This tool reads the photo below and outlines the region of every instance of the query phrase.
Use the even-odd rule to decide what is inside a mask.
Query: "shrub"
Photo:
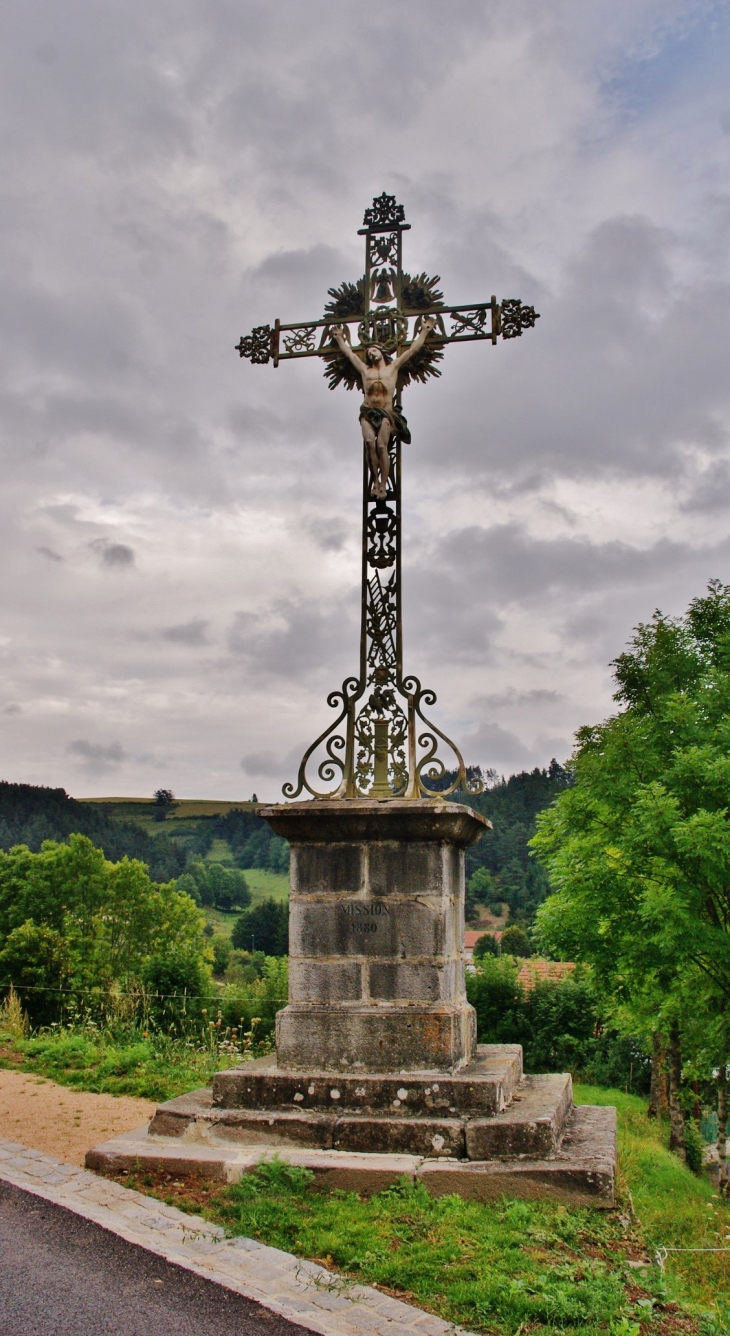
[[[685,1121],[684,1134],[686,1162],[689,1169],[697,1175],[701,1175],[703,1164],[703,1141],[698,1123],[694,1118],[688,1117]]]
[[[473,956],[474,960],[478,960],[482,959],[486,956],[498,956],[502,953],[499,941],[490,933],[485,933],[476,942],[473,949]]]
[[[37,924],[29,919],[11,931],[0,954],[0,984],[14,986],[18,991],[31,1025],[36,1026],[50,1024],[60,1012],[69,978],[70,962],[68,945],[61,933],[53,928]]]
[[[171,951],[159,956],[152,957],[147,963],[142,975],[146,993],[145,1002],[147,1016],[159,1028],[170,1033],[184,1033],[190,1023],[200,1021],[209,1008],[212,992],[210,979],[199,958],[191,955]]]
[[[533,952],[532,945],[524,929],[517,924],[506,929],[502,936],[500,945],[503,953],[522,958],[530,957]]]
[[[220,934],[214,934],[209,940],[209,944],[213,952],[213,973],[217,976],[223,975],[227,969],[232,952],[232,948],[229,939]]]

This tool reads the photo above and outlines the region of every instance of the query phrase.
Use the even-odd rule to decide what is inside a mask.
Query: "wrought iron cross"
[[[338,716],[307,749],[299,767],[297,784],[284,784],[284,796],[294,799],[305,790],[314,797],[335,799],[444,797],[461,787],[474,794],[482,789],[479,779],[468,775],[459,749],[422,711],[436,703],[436,695],[413,675],[403,676],[401,597],[401,444],[392,433],[389,447],[390,467],[385,496],[376,496],[376,482],[364,452],[363,474],[362,577],[359,675],[348,677],[327,699]],[[346,327],[351,345],[357,353],[375,344],[387,355],[397,355],[416,339],[427,316],[437,322],[423,344],[399,372],[398,393],[411,381],[441,375],[438,366],[447,343],[517,338],[539,318],[534,308],[513,299],[447,307],[437,287],[440,277],[412,276],[402,269],[403,233],[408,229],[403,206],[385,192],[366,210],[360,235],[365,237],[365,274],[360,280],[330,290],[323,317],[315,321],[258,326],[235,347],[241,356],[257,364],[320,356],[332,389],[342,382],[350,390],[359,384],[359,375],[332,335],[335,327]],[[439,739],[453,750],[456,776],[448,787],[440,788],[447,768],[438,754]],[[316,789],[307,775],[311,760],[319,780],[331,789]],[[356,326],[356,344],[349,333],[349,326]]]

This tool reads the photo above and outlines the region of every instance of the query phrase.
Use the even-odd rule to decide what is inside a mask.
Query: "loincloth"
[[[390,423],[392,435],[398,440],[407,444],[411,444],[411,437],[407,422],[401,411],[397,408],[388,409],[369,406],[363,403],[360,408],[359,419],[364,419],[371,423],[377,433],[380,429],[383,420],[387,419]]]

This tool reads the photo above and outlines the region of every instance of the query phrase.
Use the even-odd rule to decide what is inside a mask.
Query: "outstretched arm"
[[[424,319],[418,334],[407,348],[394,361],[393,365],[399,368],[412,357],[424,344],[428,336],[435,327],[437,322],[435,317],[429,316]]]
[[[331,326],[331,334],[335,339],[341,351],[350,361],[355,367],[360,374],[366,371],[366,366],[353,350],[345,332],[345,327],[339,325]]]

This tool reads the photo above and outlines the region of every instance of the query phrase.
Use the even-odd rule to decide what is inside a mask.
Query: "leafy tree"
[[[155,791],[153,796],[155,807],[155,812],[154,817],[156,821],[164,821],[168,813],[174,805],[174,794],[172,790],[161,788]]]
[[[145,1002],[148,1016],[160,1028],[170,1033],[183,1033],[188,1023],[199,1019],[207,1013],[212,996],[210,980],[201,957],[172,946],[162,955],[151,956],[145,963],[142,973],[142,980],[146,993]]]
[[[50,978],[64,977],[79,999],[100,999],[115,988],[135,989],[153,957],[162,960],[173,954],[204,969],[204,942],[201,916],[192,900],[172,884],[152,883],[144,864],[125,858],[113,864],[84,835],[72,834],[67,845],[47,842],[37,854],[22,846],[0,853],[0,952],[4,963],[0,984],[21,987],[38,971],[38,987],[57,988]],[[61,995],[54,1002],[60,1014]]]
[[[501,954],[501,947],[499,941],[490,933],[484,933],[476,942],[473,949],[473,960],[480,960],[487,956],[497,956]]]
[[[628,650],[614,661],[618,712],[599,725],[581,729],[571,767],[575,782],[538,820],[538,832],[531,842],[557,890],[539,910],[539,941],[563,957],[592,963],[597,983],[623,1032],[643,1037],[648,1047],[652,1032],[667,1042],[674,1145],[681,1149],[683,1138],[679,1091],[681,1073],[680,1040],[701,1076],[726,1063],[730,1048],[730,588],[714,580],[703,598],[695,599],[681,618],[671,618],[659,613],[636,629]]]
[[[262,951],[268,956],[284,956],[288,954],[288,928],[289,908],[287,902],[280,902],[268,897],[236,919],[231,936],[232,945],[246,951]]]
[[[219,863],[204,861],[201,857],[194,856],[188,859],[185,873],[176,883],[179,890],[184,890],[194,898],[197,904],[214,907],[222,912],[239,912],[251,903],[251,894],[243,872],[237,868],[228,868]]]
[[[229,939],[221,934],[213,934],[209,940],[209,947],[212,948],[213,956],[213,975],[220,976],[226,972],[232,953],[232,947]]]
[[[22,1006],[33,1026],[50,1024],[58,1014],[68,989],[70,970],[69,948],[61,933],[51,927],[36,924],[30,918],[9,933],[0,952],[0,990],[4,995],[11,983],[19,995]]]
[[[505,954],[523,958],[530,957],[533,952],[532,945],[524,929],[516,925],[507,928],[502,935],[500,942],[501,951]]]

